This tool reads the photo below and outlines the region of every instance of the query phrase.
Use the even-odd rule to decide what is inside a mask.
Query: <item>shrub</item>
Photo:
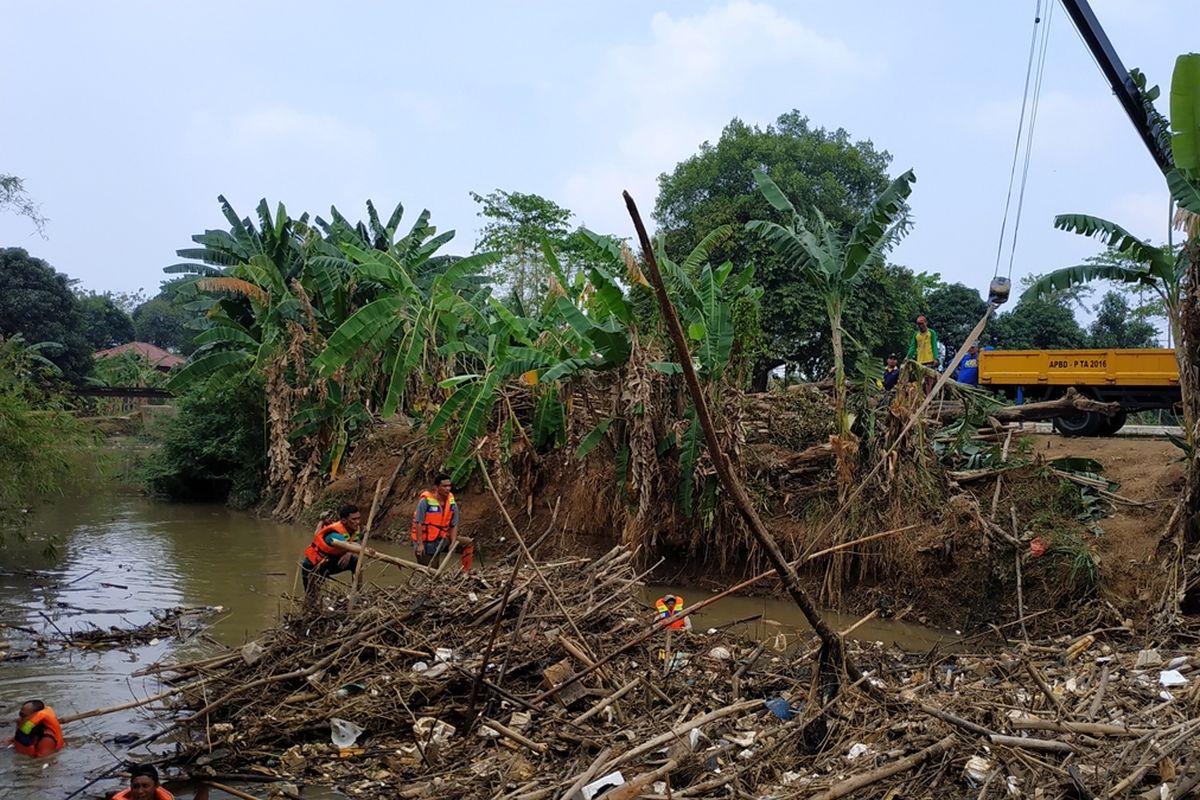
[[[261,382],[245,381],[201,387],[180,399],[177,415],[163,426],[161,448],[142,466],[143,478],[154,493],[179,501],[223,501],[242,509],[259,500],[263,489],[266,470],[264,392]]]

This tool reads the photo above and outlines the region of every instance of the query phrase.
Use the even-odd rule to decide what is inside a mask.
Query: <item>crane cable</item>
[[[1006,231],[1012,203],[1018,163],[1021,159],[1022,134],[1025,134],[1024,158],[1011,243],[1007,276],[1011,278],[1030,163],[1033,138],[1035,129],[1051,21],[1055,4],[1054,0],[1049,1],[1045,25],[1042,25],[1042,0],[1036,0],[1035,12],[1018,126],[1014,144],[1010,176],[1001,228],[999,233],[993,278],[1000,273]],[[1027,108],[1028,110],[1028,131],[1026,131]],[[1031,101],[1031,83],[1033,88]]]

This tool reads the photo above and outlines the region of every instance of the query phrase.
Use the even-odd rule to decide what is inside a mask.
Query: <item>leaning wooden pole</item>
[[[856,664],[846,656],[841,638],[829,627],[802,587],[798,573],[785,556],[759,516],[752,501],[741,482],[734,473],[727,457],[718,440],[709,409],[694,369],[681,322],[669,297],[653,251],[652,245],[633,198],[625,191],[623,196],[637,233],[657,299],[697,414],[709,452],[721,483],[757,540],[766,552],[776,572],[835,663],[841,663],[852,682],[862,681],[863,676]]]

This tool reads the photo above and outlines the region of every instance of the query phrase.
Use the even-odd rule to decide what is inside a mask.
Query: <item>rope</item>
[[[997,246],[994,277],[998,276],[1000,268],[1003,246],[1014,186],[1017,167],[1029,93],[1030,82],[1034,67],[1038,40],[1039,25],[1041,16],[1041,0],[1036,0],[1035,12],[1022,100],[1019,123],[1015,141],[1004,213]]]
[[[1031,111],[1025,147],[1025,155],[1011,244],[1007,276],[1011,280],[1026,188],[1031,158],[1032,147],[1040,101],[1040,96],[1053,14],[1056,3],[1050,3],[1043,29]]]

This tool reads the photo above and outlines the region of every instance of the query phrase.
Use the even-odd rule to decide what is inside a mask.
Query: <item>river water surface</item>
[[[10,543],[0,554],[0,716],[8,737],[20,703],[29,698],[42,698],[62,716],[125,702],[161,691],[154,677],[132,678],[135,671],[158,660],[182,660],[211,652],[215,646],[205,635],[225,645],[239,645],[278,619],[283,595],[292,589],[298,560],[312,533],[308,527],[279,525],[219,506],[163,504],[136,495],[99,490],[59,500],[29,516],[27,543]],[[65,725],[66,749],[46,760],[33,760],[0,748],[0,797],[63,798],[112,765],[126,750],[112,741],[114,737],[152,733],[157,724],[145,710],[128,710]],[[19,653],[29,648],[33,630],[50,639],[94,626],[130,628],[153,620],[152,611],[180,606],[222,607],[208,618],[212,626],[186,640],[166,639],[135,648],[97,652],[53,648],[49,653],[18,661],[3,661],[3,651]],[[748,635],[782,644],[794,644],[807,628],[794,606],[785,600],[738,598],[725,599],[695,616],[698,630],[756,616],[742,626]],[[871,622],[855,631],[855,637],[898,643],[911,649],[924,649],[948,639],[941,631],[895,622]],[[653,598],[667,590],[683,595],[690,605],[711,595],[690,587],[650,586],[644,592],[649,614]],[[374,562],[366,579],[388,583],[398,571]],[[121,786],[109,778],[90,788],[83,797],[98,797]],[[854,620],[831,615],[831,625],[844,628]],[[407,553],[405,546],[380,545],[384,552]],[[322,790],[305,794],[306,798],[340,797]],[[57,552],[44,553],[51,540]]]

